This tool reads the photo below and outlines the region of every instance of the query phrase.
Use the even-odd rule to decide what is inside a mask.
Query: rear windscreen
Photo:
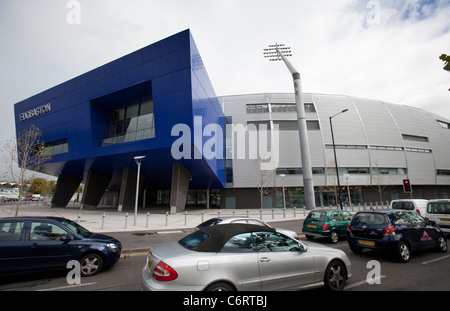
[[[436,203],[429,203],[427,209],[428,213],[435,214],[450,214],[450,202],[438,202]]]
[[[179,241],[178,243],[184,247],[190,250],[194,249],[196,247],[209,238],[209,234],[206,233],[201,231],[196,231],[191,234],[180,240]]]
[[[414,206],[413,203],[409,202],[394,202],[392,205],[392,209],[399,209],[410,210],[414,210]]]
[[[376,225],[384,225],[388,223],[388,219],[387,215],[378,213],[360,213],[356,214],[352,222],[353,224],[358,225],[356,224]]]
[[[325,222],[327,219],[327,213],[325,212],[310,212],[310,213],[307,218],[310,221],[314,221]]]

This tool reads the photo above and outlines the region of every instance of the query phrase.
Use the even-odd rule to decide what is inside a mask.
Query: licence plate
[[[446,218],[440,218],[440,221],[449,222],[450,222],[450,219]]]
[[[358,244],[370,246],[375,246],[375,242],[371,241],[362,240],[358,240]]]
[[[317,225],[313,224],[308,224],[308,228],[317,228]]]

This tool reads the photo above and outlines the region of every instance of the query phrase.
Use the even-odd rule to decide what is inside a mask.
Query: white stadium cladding
[[[338,115],[332,119],[342,196],[344,202],[349,203],[348,190],[350,190],[351,204],[390,201],[399,198],[447,198],[450,191],[450,120],[429,112],[417,108],[364,98],[342,95],[313,94],[305,93],[303,97],[308,127],[308,133],[317,206],[336,205],[336,173],[329,117],[347,109],[348,111]],[[282,207],[281,190],[283,183],[286,190],[287,207],[301,207],[303,184],[295,99],[293,93],[263,93],[242,95],[224,96],[218,97],[228,124],[269,124],[278,125],[279,133],[279,161],[276,169],[271,176],[262,177],[253,159],[228,159],[226,172],[227,188],[222,194],[221,205],[226,208],[259,208],[259,190],[265,187],[263,207]],[[403,192],[402,179],[409,179],[413,189],[412,194]],[[226,152],[230,153],[230,135],[226,135]]]

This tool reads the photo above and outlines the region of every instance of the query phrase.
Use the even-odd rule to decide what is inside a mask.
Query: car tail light
[[[416,209],[416,213],[419,215],[421,215],[420,210],[418,209]]]
[[[323,232],[324,231],[328,230],[328,224],[323,224],[322,227]]]
[[[160,281],[170,281],[175,280],[178,276],[178,275],[174,269],[163,261],[160,261],[153,271],[153,273],[152,277],[157,280]]]
[[[383,236],[388,235],[388,236],[392,235],[391,236],[395,235],[395,230],[393,226],[390,226],[386,227],[383,231]]]
[[[350,223],[348,223],[347,228],[348,231],[351,232],[352,232],[350,225]]]

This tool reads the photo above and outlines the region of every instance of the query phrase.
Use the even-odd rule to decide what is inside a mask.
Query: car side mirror
[[[298,243],[298,245],[290,249],[291,252],[297,252],[302,253],[307,251],[307,250],[306,246],[302,245],[304,244]]]
[[[61,236],[61,241],[65,242],[69,242],[73,240],[73,238],[70,234],[66,234],[66,235]]]

